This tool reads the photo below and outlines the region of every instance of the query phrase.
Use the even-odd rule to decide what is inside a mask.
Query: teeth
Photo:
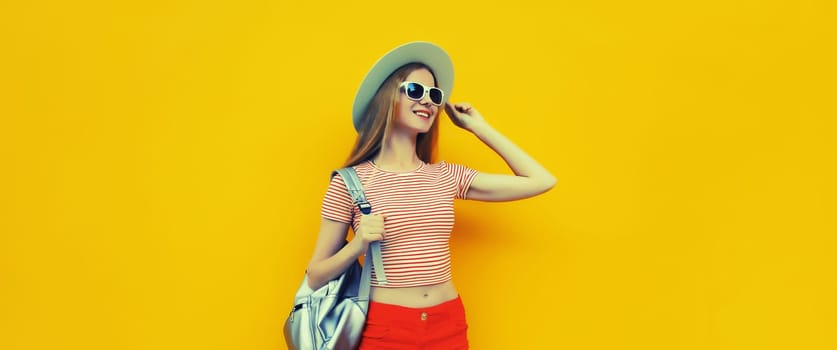
[[[417,111],[419,112],[413,112],[417,115],[421,116],[425,118],[429,118],[429,114],[425,112],[421,111]]]

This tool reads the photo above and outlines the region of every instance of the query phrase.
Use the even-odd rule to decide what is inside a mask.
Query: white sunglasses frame
[[[418,82],[410,81],[405,81],[400,84],[399,89],[404,89],[404,92],[407,97],[408,98],[415,101],[421,101],[424,97],[429,95],[430,89],[435,89],[440,92],[442,97],[441,100],[442,103],[437,104],[430,99],[431,104],[437,106],[441,106],[445,99],[445,92],[441,89],[437,87],[428,87]],[[415,84],[421,86],[423,89],[423,95],[418,98],[414,98],[410,97],[406,90],[406,84]]]

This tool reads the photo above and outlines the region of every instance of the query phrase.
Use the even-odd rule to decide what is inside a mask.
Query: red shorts
[[[467,332],[467,326],[464,309],[461,298],[457,298],[437,305],[425,308],[411,308],[374,302],[370,302],[366,324],[361,341],[360,350],[375,349],[412,349],[416,350],[435,349],[455,350],[468,349]]]

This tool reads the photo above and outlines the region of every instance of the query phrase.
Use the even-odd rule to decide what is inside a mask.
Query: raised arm
[[[511,201],[531,197],[546,192],[556,184],[557,180],[550,172],[505,136],[488,124],[478,111],[467,103],[447,103],[445,107],[446,112],[455,125],[471,132],[504,159],[515,175],[479,173],[472,182],[467,194],[468,199],[487,201]]]

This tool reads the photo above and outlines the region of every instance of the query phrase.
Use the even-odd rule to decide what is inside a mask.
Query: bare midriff
[[[415,287],[396,288],[372,287],[371,292],[371,297],[372,301],[380,303],[391,304],[413,308],[420,308],[434,306],[454,299],[458,296],[458,292],[454,286],[452,280],[435,285]]]

